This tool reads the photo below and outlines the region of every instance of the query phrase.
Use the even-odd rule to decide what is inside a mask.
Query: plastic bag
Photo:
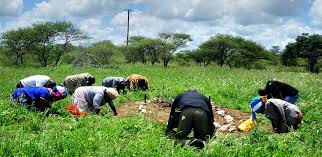
[[[251,116],[250,119],[249,119],[237,126],[238,130],[245,132],[248,132],[252,130],[256,124],[256,121],[253,121]]]

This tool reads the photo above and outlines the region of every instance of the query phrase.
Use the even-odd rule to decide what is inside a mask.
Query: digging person
[[[116,117],[117,113],[113,100],[118,96],[118,92],[113,88],[109,88],[101,86],[83,86],[85,87],[80,87],[76,89],[73,95],[72,102],[74,104],[70,104],[75,107],[68,106],[65,108],[76,108],[79,112],[88,114],[92,113],[97,115],[100,111],[100,107],[108,103],[113,112]],[[72,114],[75,113],[70,110]]]
[[[77,88],[81,86],[90,86],[94,84],[95,82],[95,77],[92,75],[88,73],[83,73],[79,74],[68,76],[64,79],[64,84],[66,87],[69,93],[69,94],[73,94],[76,88]]]
[[[125,78],[121,77],[105,77],[107,78],[103,79],[102,84],[102,86],[114,88],[118,89],[117,90],[119,94],[121,90],[122,90],[124,94],[126,86],[127,84]]]
[[[194,89],[191,89],[177,96],[174,101],[172,105],[170,115],[167,126],[166,133],[171,133],[169,132],[175,133],[175,137],[179,140],[178,141],[182,146],[187,145],[194,146],[198,148],[202,148],[205,147],[205,140],[212,137],[214,133],[215,129],[214,124],[214,118],[211,104],[209,99],[205,96]],[[192,128],[194,131],[194,139],[188,139],[187,137],[191,132]],[[177,127],[176,131],[172,130]]]
[[[50,108],[52,103],[59,100],[66,98],[67,94],[66,89],[62,86],[58,85],[53,88],[54,89],[43,87],[33,87],[19,88],[14,91],[11,96],[11,100],[19,105],[22,105],[27,106],[28,109],[33,108],[35,108],[41,111],[43,111],[48,108]]]
[[[128,76],[126,80],[127,80],[127,85],[130,90],[133,90],[139,88],[143,90],[148,90],[149,88],[149,87],[148,81],[144,76],[136,74],[131,74],[133,75]]]
[[[285,133],[289,132],[290,128],[293,127],[294,131],[298,129],[302,119],[302,113],[299,108],[299,107],[286,101],[280,99],[276,99],[272,98],[268,100],[266,96],[263,96],[252,99],[250,105],[251,105],[252,113],[253,120],[257,120],[255,112],[256,113],[260,113],[265,114],[266,117],[271,120],[272,125],[274,132],[279,133]]]
[[[43,87],[52,88],[56,86],[56,82],[49,77],[50,76],[40,75],[32,75],[34,76],[30,76],[21,80],[17,83],[16,88],[34,87]]]
[[[273,80],[269,80],[264,88],[260,88],[257,93],[261,96],[268,96],[268,98],[272,98],[281,99],[293,104],[296,102],[299,97],[299,92],[297,89],[290,85],[279,81]]]

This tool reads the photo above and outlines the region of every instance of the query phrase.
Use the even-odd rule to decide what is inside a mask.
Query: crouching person
[[[148,80],[143,76],[141,75],[135,74],[133,74],[127,77],[127,85],[130,90],[133,90],[139,88],[143,90],[148,90],[149,88]]]
[[[98,114],[100,111],[100,107],[104,105],[106,103],[108,103],[114,113],[114,115],[118,115],[113,101],[118,96],[118,92],[113,88],[109,88],[101,86],[83,86],[85,87],[80,87],[75,90],[72,100],[74,108],[78,110],[75,112],[70,110],[71,106],[65,108],[69,109],[72,114],[75,113],[79,113],[92,114],[90,113]]]
[[[127,85],[126,82],[125,78],[121,77],[105,77],[107,78],[103,79],[102,84],[102,86],[114,88],[116,88],[118,93],[120,93],[121,89],[122,90],[124,94],[126,86]]]
[[[215,128],[213,124],[214,120],[212,108],[210,101],[207,97],[193,89],[191,89],[177,96],[173,102],[167,127],[166,133],[174,132],[175,136],[179,142],[182,146],[186,145],[190,145],[199,148],[205,147],[205,140],[212,137],[214,134]],[[194,134],[194,139],[190,140],[187,138],[190,133],[193,128]],[[177,127],[176,131],[172,130]]]
[[[33,87],[19,88],[14,91],[11,96],[11,100],[19,105],[22,105],[27,106],[28,109],[33,108],[35,108],[41,111],[43,111],[48,108],[50,108],[52,103],[59,100],[63,99],[67,96],[67,92],[63,86],[56,86],[52,89],[43,87]]]
[[[69,94],[73,94],[76,88],[80,87],[81,86],[90,86],[94,84],[95,82],[95,77],[92,75],[88,73],[83,73],[79,74],[68,76],[64,79],[64,85],[65,85],[67,89]]]
[[[52,88],[56,86],[56,82],[49,77],[44,75],[32,75],[34,76],[30,76],[21,80],[17,83],[16,88],[20,88],[33,87],[43,87]]]
[[[289,132],[291,127],[295,130],[297,130],[302,120],[302,113],[299,108],[299,107],[286,101],[279,99],[268,99],[264,96],[263,96],[252,99],[251,104],[252,112],[252,116],[254,120],[257,120],[255,112],[256,113],[261,113],[265,114],[266,117],[271,120],[272,125],[274,132],[279,133],[285,133]]]

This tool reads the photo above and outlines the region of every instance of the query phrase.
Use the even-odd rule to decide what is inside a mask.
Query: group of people
[[[120,91],[125,92],[126,87],[131,90],[138,88],[145,90],[149,89],[148,81],[144,76],[135,74],[131,75],[126,78],[118,77],[108,77],[102,80],[102,86],[92,86],[95,82],[95,77],[88,73],[83,73],[66,77],[63,84],[56,85],[56,82],[47,76],[41,75],[36,75],[28,77],[19,81],[17,85],[17,89],[12,93],[12,100],[20,104],[43,110],[51,106],[52,102],[63,99],[69,94],[72,95],[72,103],[66,107],[71,113],[77,116],[100,112],[100,107],[106,103],[108,103],[114,114],[118,115],[113,101],[118,95]],[[200,93],[195,89],[189,89],[189,90],[177,96],[173,101],[166,131],[167,135],[173,133],[181,145],[190,145],[199,148],[203,148],[207,139],[213,137],[216,129],[214,125],[214,117],[210,99]],[[259,96],[251,100],[250,105],[252,113],[252,120],[257,121],[256,113],[263,113],[272,123],[273,130],[278,133],[284,133],[289,132],[290,128],[297,129],[301,123],[302,117],[302,113],[297,105],[293,105],[299,97],[299,91],[290,85],[276,80],[269,80],[265,87],[258,90]],[[194,138],[187,138],[193,129],[194,134]]]
[[[106,77],[102,82],[102,86],[92,86],[95,82],[95,77],[88,73],[83,73],[75,75],[67,76],[64,80],[64,84],[56,84],[56,82],[49,77],[44,75],[36,75],[30,76],[21,80],[17,83],[16,90],[12,93],[11,98],[15,103],[24,105],[30,108],[34,108],[42,111],[50,107],[53,102],[66,98],[68,94],[72,95],[72,100],[71,104],[65,107],[72,113],[77,116],[80,115],[84,115],[92,113],[100,113],[100,107],[107,103],[108,103],[112,110],[115,116],[117,113],[113,100],[117,97],[121,89],[124,93],[127,86],[131,90],[138,88],[140,88],[144,90],[148,90],[148,80],[143,76],[135,74],[131,75],[126,78],[118,77]]]
[[[214,136],[215,129],[214,122],[214,117],[210,100],[204,95],[194,89],[190,89],[176,97],[173,102],[167,126],[166,133],[173,133],[181,145],[187,145],[194,146],[198,148],[203,148],[205,145],[205,140]],[[290,85],[276,80],[269,80],[264,88],[260,88],[258,91],[259,96],[251,100],[250,105],[252,112],[252,120],[257,121],[256,113],[262,113],[271,121],[274,132],[281,133],[287,133],[292,127],[295,131],[299,126],[302,119],[302,113],[297,105],[293,105],[299,97],[299,91]],[[194,138],[187,138],[193,129]]]

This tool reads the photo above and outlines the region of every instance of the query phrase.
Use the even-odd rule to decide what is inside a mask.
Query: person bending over
[[[48,108],[50,108],[52,103],[59,100],[63,99],[67,97],[67,93],[65,88],[62,86],[57,85],[53,89],[44,87],[33,87],[19,88],[14,91],[11,96],[11,100],[19,105],[22,105],[27,106],[28,109],[33,108],[35,108],[41,111],[43,111]]]
[[[303,116],[302,118],[302,113],[299,108],[299,107],[286,101],[279,99],[273,99],[275,98],[268,99],[264,96],[260,97],[259,97],[252,99],[250,105],[251,105],[252,113],[253,120],[257,120],[255,112],[256,113],[260,113],[265,114],[266,117],[271,121],[274,132],[279,133],[285,133],[289,132],[290,128],[293,127],[294,131],[298,129],[301,123]]]
[[[290,85],[279,81],[273,80],[269,80],[264,88],[260,88],[257,93],[261,96],[268,96],[268,98],[274,98],[281,99],[293,104],[296,102],[299,97],[299,92],[297,89]]]
[[[210,138],[214,135],[215,129],[214,124],[214,118],[211,104],[209,99],[204,95],[198,92],[194,89],[191,89],[177,96],[173,102],[167,126],[166,133],[170,133],[171,132],[175,133],[175,136],[182,145],[190,145],[195,146],[198,148],[202,148],[206,145],[204,141],[208,138]],[[188,136],[192,130],[193,128],[194,134],[194,139],[188,140]],[[176,131],[172,130],[177,127]]]
[[[30,76],[21,80],[17,83],[16,88],[34,87],[43,87],[52,88],[56,86],[56,82],[49,77],[50,76],[40,75],[32,75],[34,76]]]
[[[69,93],[70,94],[74,94],[72,93],[76,90],[75,89],[81,86],[90,86],[94,84],[95,82],[95,77],[92,75],[88,73],[82,73],[80,74],[79,74],[68,76],[64,79],[64,84],[66,87]]]
[[[118,89],[117,90],[119,94],[121,90],[122,90],[124,94],[126,86],[127,85],[126,82],[125,78],[121,77],[105,77],[107,78],[103,79],[102,84],[102,86],[114,88]]]
[[[118,115],[113,101],[118,96],[118,92],[113,88],[109,88],[101,86],[84,86],[82,87],[78,87],[75,91],[73,95],[72,101],[73,103],[80,112],[98,114],[100,111],[100,107],[104,105],[106,103],[108,103],[114,113],[114,115]]]

